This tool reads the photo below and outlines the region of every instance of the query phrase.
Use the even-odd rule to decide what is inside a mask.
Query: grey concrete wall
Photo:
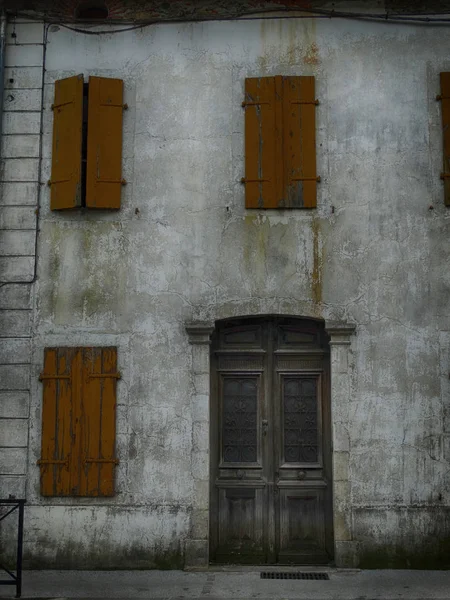
[[[128,110],[124,114],[123,174],[127,180],[120,212],[49,212],[49,190],[43,186],[39,216],[38,277],[35,289],[29,441],[27,564],[93,567],[182,565],[186,542],[192,539],[192,515],[206,510],[208,450],[204,443],[208,421],[197,413],[208,390],[208,376],[188,342],[186,322],[209,322],[238,315],[283,314],[320,317],[328,321],[353,322],[358,327],[346,352],[339,391],[345,411],[337,415],[335,472],[346,519],[340,525],[341,544],[349,549],[343,564],[414,566],[427,554],[436,565],[444,559],[450,537],[449,278],[448,274],[450,213],[443,205],[440,106],[434,98],[439,92],[439,71],[450,70],[450,40],[447,29],[333,20],[294,19],[153,26],[129,33],[91,37],[53,26],[49,32],[45,69],[42,182],[50,176],[53,82],[78,73],[124,78]],[[118,345],[122,380],[118,383],[117,496],[107,500],[41,498],[39,494],[40,413],[42,390],[38,381],[45,346],[64,345]],[[243,186],[244,118],[241,106],[245,76],[315,75],[319,106],[317,112],[318,208],[310,211],[245,211]],[[27,174],[37,172],[34,157],[18,162]],[[23,93],[21,102],[37,108],[37,99]],[[5,161],[4,171],[13,180],[15,163]],[[32,135],[19,150],[34,152]],[[13,211],[15,222],[29,222],[25,207],[23,216]],[[11,198],[20,198],[15,186],[5,183]],[[23,125],[33,135],[34,116]]]

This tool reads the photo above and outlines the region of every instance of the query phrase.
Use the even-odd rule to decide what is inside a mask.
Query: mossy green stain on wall
[[[312,304],[314,313],[321,317],[322,310],[324,250],[321,233],[321,222],[315,214],[310,218],[300,219],[290,211],[287,215],[255,214],[250,213],[244,216],[241,238],[243,279],[251,284],[251,291],[256,294],[263,288],[268,295],[293,296],[298,300],[306,301]]]
[[[450,569],[450,537],[439,541],[438,545],[433,544],[428,550],[425,544],[422,550],[419,549],[411,551],[400,546],[393,546],[379,547],[376,549],[369,549],[361,553],[359,563],[359,568],[365,569]]]
[[[49,254],[50,252],[49,261],[50,289],[50,303],[52,307],[56,306],[58,294],[58,281],[60,270],[60,257],[59,246],[61,238],[61,230],[57,228],[52,228],[49,243],[50,247]]]
[[[55,323],[69,324],[88,319],[93,315],[113,315],[118,313],[120,305],[126,300],[126,283],[127,271],[125,251],[127,244],[121,225],[113,222],[92,223],[82,228],[65,223],[51,223],[49,232],[48,273],[50,281],[49,312],[54,315]]]
[[[117,570],[132,569],[137,570],[142,569],[175,570],[184,568],[184,555],[179,544],[169,548],[149,548],[137,544],[126,546],[105,548],[104,546],[88,550],[81,544],[66,541],[57,552],[56,559],[48,559],[39,554],[25,551],[23,556],[24,568],[29,569],[52,569],[56,563],[59,569],[65,570],[72,569]],[[13,564],[12,558],[9,563]]]
[[[254,282],[254,286],[257,287],[264,285],[267,277],[267,251],[270,233],[269,230],[270,226],[267,219],[258,215],[251,214],[244,217],[244,240],[243,250],[244,266],[248,278]]]

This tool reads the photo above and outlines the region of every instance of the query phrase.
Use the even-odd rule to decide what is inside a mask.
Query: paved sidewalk
[[[300,569],[304,571],[328,572],[330,581],[290,580],[268,580],[260,578],[260,570],[293,571],[301,570],[290,568],[264,569],[259,567],[239,568],[223,568],[213,568],[205,572],[161,571],[25,571],[23,577],[22,598],[133,598],[140,599],[149,598],[161,600],[196,599],[204,600],[213,599],[225,600],[250,599],[264,600],[268,599],[325,600],[369,600],[373,599],[394,600],[407,600],[450,599],[450,571],[422,571],[378,570],[368,571],[333,569]],[[16,589],[11,586],[0,586],[0,599],[13,597]]]

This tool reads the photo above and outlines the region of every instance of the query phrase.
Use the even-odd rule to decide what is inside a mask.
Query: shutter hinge
[[[263,105],[268,105],[271,103],[269,102],[251,102],[243,101],[241,105],[244,109],[247,106],[255,106]]]
[[[117,459],[100,459],[102,458],[97,459],[89,458],[85,458],[84,461],[85,465],[87,463],[96,463],[115,464],[119,464],[119,460]]]
[[[117,373],[113,373],[97,374],[93,373],[89,374],[89,378],[109,378],[120,379],[121,377],[121,373],[119,372],[115,372]]]
[[[42,373],[39,376],[39,380],[42,381],[47,380],[66,379],[68,380],[72,378],[71,377],[70,375],[49,375]]]
[[[242,184],[257,182],[269,182],[272,180],[266,179],[247,179],[244,177],[240,179]]]
[[[293,101],[289,102],[292,104],[303,105],[313,104],[311,105],[319,105],[320,103],[318,99],[310,101]]]
[[[289,180],[294,181],[314,181],[321,182],[321,177],[319,176],[315,177],[306,177],[292,178]]]
[[[442,180],[449,179],[450,179],[450,173],[442,173],[441,172],[440,177]]]
[[[64,465],[68,470],[69,468],[69,460],[68,458],[64,460],[50,459],[40,459],[37,461],[37,465],[41,466],[56,465]]]
[[[440,94],[436,96],[436,101],[439,101],[446,100],[450,99],[450,97],[448,97],[444,96]]]
[[[52,112],[54,109],[62,107],[73,103],[73,100],[70,101],[58,104],[52,104],[51,107]]]
[[[123,104],[117,104],[103,103],[99,105],[101,106],[114,107],[119,107],[123,109],[123,110],[127,110],[128,109],[128,105],[127,103]]]
[[[125,179],[117,180],[105,180],[97,179],[96,183],[119,183],[123,186],[127,185],[127,181]]]
[[[60,183],[67,182],[71,181],[71,179],[65,179],[63,180],[55,180],[57,181],[48,180],[47,184],[50,188],[51,185]]]

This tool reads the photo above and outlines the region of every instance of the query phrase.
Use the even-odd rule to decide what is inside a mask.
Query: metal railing
[[[0,570],[4,571],[9,575],[9,579],[0,579],[0,585],[16,585],[16,598],[20,598],[22,589],[22,565],[23,543],[24,506],[27,500],[23,499],[17,499],[11,498],[9,499],[0,499],[0,506],[6,505],[7,509],[6,513],[0,515],[0,522],[17,510],[18,512],[18,526],[16,562],[16,572],[14,573],[4,566],[0,564]]]

